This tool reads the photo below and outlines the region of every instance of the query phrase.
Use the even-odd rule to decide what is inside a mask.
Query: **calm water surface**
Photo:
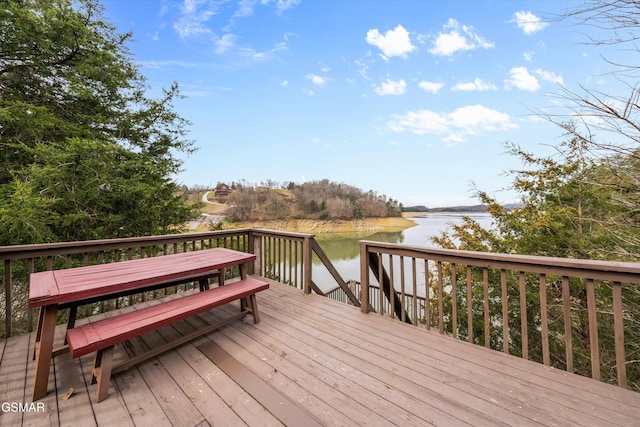
[[[319,243],[343,278],[347,280],[354,279],[359,280],[360,273],[358,240],[368,240],[409,245],[413,246],[438,247],[431,242],[431,238],[450,228],[451,224],[461,224],[463,215],[457,214],[429,214],[424,217],[411,218],[417,225],[399,232],[391,233],[378,233],[364,238],[353,235],[338,234],[340,235],[315,236]],[[322,264],[314,264],[312,274],[314,281],[325,291],[335,286],[335,282]],[[467,214],[484,227],[491,227],[491,218],[489,214]]]

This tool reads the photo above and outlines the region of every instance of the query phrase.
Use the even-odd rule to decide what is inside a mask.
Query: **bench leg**
[[[258,308],[256,295],[252,294],[246,298],[246,303],[251,311],[254,321],[254,323],[259,323],[260,321]],[[242,301],[241,305],[245,305],[245,299],[240,300]]]
[[[100,402],[105,399],[108,395],[112,365],[114,347],[110,345],[110,347],[97,351],[94,361],[92,372],[91,384],[98,384],[96,396],[96,402]]]

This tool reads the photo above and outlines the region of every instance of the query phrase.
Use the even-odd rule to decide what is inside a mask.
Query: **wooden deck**
[[[0,426],[36,425],[121,426],[131,425],[174,426],[242,425],[257,426],[284,425],[298,426],[413,425],[463,425],[640,426],[640,394],[492,351],[402,323],[373,313],[365,315],[358,309],[273,282],[270,289],[257,295],[262,323],[254,325],[249,317],[114,376],[108,399],[98,404],[94,403],[95,385],[86,386],[93,356],[74,360],[67,354],[54,359],[48,395],[28,412],[11,412],[11,403],[29,403],[33,384],[32,337],[27,335],[0,341]],[[115,350],[121,354],[153,346],[214,320],[219,314],[237,308],[229,306],[143,337]],[[71,387],[75,390],[67,400],[63,397]]]

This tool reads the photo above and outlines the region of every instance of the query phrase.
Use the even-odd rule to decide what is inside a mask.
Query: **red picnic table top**
[[[56,304],[60,304],[114,294],[203,274],[216,270],[254,260],[256,255],[223,248],[214,248],[189,252],[82,267],[34,273],[30,276],[29,297],[29,304],[32,308]]]

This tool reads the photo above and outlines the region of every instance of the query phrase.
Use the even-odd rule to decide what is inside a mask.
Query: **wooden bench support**
[[[103,349],[96,352],[92,369],[92,373],[91,384],[98,384],[96,395],[96,402],[100,402],[107,397],[110,384],[110,381],[112,366],[114,345]]]
[[[76,358],[95,351],[96,355],[93,364],[91,384],[98,383],[98,388],[95,401],[99,402],[107,398],[111,374],[123,371],[141,362],[210,332],[230,322],[252,314],[255,323],[260,322],[256,296],[257,292],[267,289],[270,285],[253,278],[247,278],[239,281],[167,301],[148,307],[77,327],[67,331],[67,340],[72,357]],[[241,300],[241,311],[225,319],[134,357],[115,366],[113,364],[113,349],[115,345],[132,338],[237,300]]]

